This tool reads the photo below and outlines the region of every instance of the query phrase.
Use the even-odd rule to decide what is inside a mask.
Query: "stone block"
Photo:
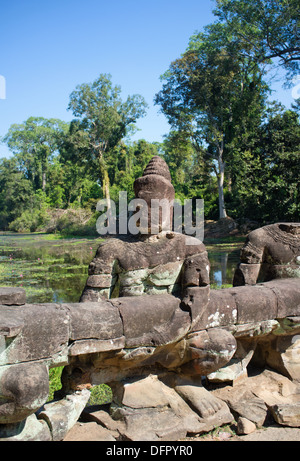
[[[12,340],[6,341],[5,348],[0,354],[0,365],[31,361],[42,359],[48,359],[54,363],[66,362],[67,358],[66,354],[69,337],[69,319],[67,311],[60,304],[45,304],[27,304],[17,309],[11,306],[0,309],[0,330],[8,333],[8,337],[13,336]]]
[[[164,295],[157,295],[149,296],[147,295],[134,297],[134,303],[132,297],[124,297],[116,299],[112,299],[111,303],[119,309],[122,319],[124,327],[124,333],[126,340],[126,348],[145,346],[153,346],[164,345],[170,342],[174,342],[182,337],[188,331],[190,324],[190,317],[188,312],[185,312],[180,309],[180,300],[170,295],[166,294]]]
[[[180,273],[182,265],[182,261],[176,261],[174,262],[170,262],[166,264],[157,266],[149,271],[148,280],[150,283],[156,286],[165,286],[174,285],[176,282]]]
[[[171,421],[175,421],[176,427],[175,433],[179,430],[178,421],[180,421],[180,430],[181,434],[187,433],[197,433],[205,431],[205,425],[201,422],[199,417],[187,404],[172,387],[164,383],[154,375],[150,375],[145,378],[140,378],[133,381],[128,381],[124,384],[120,383],[114,389],[114,398],[120,408],[126,407],[129,411],[124,414],[119,413],[122,417],[126,414],[127,421],[133,416],[134,420],[139,411],[145,411],[146,416],[150,414],[152,409],[157,409],[152,415],[160,420],[158,411],[162,413],[167,411],[167,415],[171,415]],[[164,432],[159,434],[155,433],[154,437],[158,436],[162,438],[163,434],[170,433],[170,420],[164,429]],[[147,427],[144,426],[138,430],[142,437],[147,437],[149,436]],[[150,432],[155,430],[154,424],[151,424]],[[146,433],[142,436],[142,429]],[[118,425],[121,422],[117,421]]]
[[[293,380],[300,382],[300,334],[292,335],[280,336],[265,344],[265,349],[266,361],[269,366],[280,372],[284,375],[287,376]]]
[[[250,264],[240,263],[237,268],[235,272],[233,282],[233,286],[235,286],[254,285],[256,282],[261,268],[261,264]]]
[[[88,287],[101,288],[109,288],[111,285],[112,280],[112,276],[109,274],[101,274],[99,275],[90,275],[87,280],[86,284]]]
[[[120,409],[119,416],[125,422],[126,428],[122,435],[125,440],[132,441],[176,441],[186,436],[186,430],[183,426],[181,420],[171,408],[162,409],[158,408],[144,408],[136,410],[128,409],[124,408]]]
[[[121,433],[125,431],[125,424],[121,421],[117,421],[112,418],[108,411],[103,408],[108,407],[108,405],[93,405],[91,406],[87,406],[83,411],[80,420],[88,422],[94,422],[102,426],[111,431],[112,435],[116,436]]]
[[[91,422],[83,424],[81,423],[76,423],[70,430],[66,435],[62,441],[69,442],[83,441],[86,442],[112,442],[116,441],[116,440],[112,433],[108,430],[95,422]]]
[[[91,339],[85,340],[78,340],[73,342],[69,347],[69,356],[76,356],[86,354],[116,350],[121,349],[125,346],[125,336],[121,336],[123,337],[104,340]]]
[[[246,418],[242,417],[239,417],[237,423],[237,433],[240,435],[246,435],[251,433],[255,431],[256,429],[256,425],[251,421]]]
[[[67,395],[64,399],[47,403],[41,408],[37,414],[38,419],[47,422],[51,432],[53,441],[62,441],[70,429],[74,426],[90,397],[90,393],[88,390],[84,389],[73,394]]]
[[[295,403],[274,405],[270,407],[271,412],[274,418],[277,423],[285,426],[294,427],[300,427],[300,401]]]
[[[25,362],[23,363],[0,367],[0,425],[5,424],[18,423],[39,409],[47,400],[49,391],[49,381],[48,370],[46,366],[43,362]]]
[[[0,305],[24,305],[26,302],[26,293],[24,289],[23,288],[11,287],[0,287]]]
[[[210,290],[208,301],[208,304],[202,308],[202,313],[199,317],[199,319],[193,326],[193,331],[196,331],[208,328],[220,327],[235,324],[237,321],[237,308],[234,296],[226,289],[221,290]],[[200,299],[198,300],[195,296],[195,303],[201,303]],[[195,291],[198,289],[194,289]]]
[[[277,300],[274,292],[264,285],[254,286],[244,286],[226,289],[234,298],[237,309],[237,323],[240,324],[254,322],[258,322],[271,319],[275,319],[277,315]]]
[[[261,284],[265,287],[268,288],[274,292],[277,298],[278,307],[276,315],[274,318],[284,318],[288,316],[295,316],[300,315],[300,278],[294,279],[281,279],[275,280]]]
[[[0,442],[5,441],[13,442],[18,441],[24,442],[31,441],[40,441],[44,442],[52,441],[52,437],[47,422],[38,420],[35,414],[33,414],[24,420],[19,423],[13,424],[0,424]]]
[[[123,327],[120,315],[118,309],[108,301],[104,301],[100,302],[90,302],[67,304],[62,305],[68,310],[70,318],[70,339],[73,340],[92,339],[90,338],[105,340],[115,338],[120,338],[123,334]]]

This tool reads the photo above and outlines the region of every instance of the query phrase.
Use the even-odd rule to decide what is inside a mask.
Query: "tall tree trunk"
[[[46,189],[46,173],[45,170],[42,174],[42,189],[44,193]]]
[[[102,154],[99,155],[99,160],[100,170],[102,181],[103,196],[106,200],[107,198],[107,204],[109,210],[111,208],[110,203],[110,184],[109,177],[106,165]]]
[[[226,218],[227,216],[225,205],[224,194],[224,181],[225,163],[222,157],[223,149],[220,149],[219,152],[218,160],[219,170],[217,177],[218,183],[219,203],[219,219]]]

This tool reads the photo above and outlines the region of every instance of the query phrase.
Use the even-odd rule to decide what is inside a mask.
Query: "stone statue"
[[[184,428],[181,437],[188,433],[199,433],[231,422],[233,417],[225,403],[202,386],[202,376],[213,382],[233,382],[246,377],[248,361],[255,359],[260,365],[273,367],[292,379],[300,382],[300,314],[299,253],[300,223],[281,223],[263,227],[250,233],[241,254],[241,262],[235,274],[235,285],[250,285],[210,291],[208,254],[201,240],[172,231],[172,209],[169,217],[162,213],[157,216],[158,234],[152,232],[152,199],[172,201],[175,196],[167,164],[156,155],[147,166],[142,177],[134,181],[135,196],[148,204],[147,220],[143,221],[138,236],[125,239],[111,237],[99,247],[89,267],[89,275],[79,303],[27,304],[24,289],[0,288],[0,440],[16,439],[43,440],[41,430],[47,439],[60,440],[67,409],[73,414],[76,395],[97,384],[106,383],[112,387],[114,402],[111,408],[114,418],[126,421],[126,440],[145,440],[135,433],[141,427],[148,427],[147,421],[153,421],[153,431],[148,438],[167,440],[175,423]],[[47,409],[41,409],[47,398],[49,368],[63,366],[61,399]],[[59,417],[54,413],[60,408]],[[260,277],[264,283],[256,283]]]
[[[138,376],[144,372],[159,373],[163,369],[179,370],[180,375],[192,377],[196,376],[201,380],[201,376],[209,374],[229,362],[236,350],[236,342],[233,336],[224,330],[193,331],[193,327],[202,315],[209,300],[210,287],[209,274],[210,265],[205,245],[198,239],[172,231],[172,207],[170,207],[170,216],[157,215],[159,232],[155,234],[151,233],[151,226],[152,199],[174,201],[175,193],[167,163],[161,158],[155,155],[146,167],[142,176],[135,181],[134,188],[136,198],[145,200],[148,206],[148,227],[145,232],[132,239],[111,238],[99,246],[95,257],[89,266],[89,275],[80,302],[97,302],[109,298],[114,306],[114,298],[118,298],[117,303],[125,323],[138,331],[134,336],[140,338],[127,345],[130,349],[116,355],[112,363],[114,370],[118,369],[119,378],[123,380],[127,376]],[[132,305],[131,296],[165,294],[167,302],[169,294],[174,295],[174,310],[168,312],[164,303],[160,301],[159,307],[153,305],[152,300],[148,298],[136,303],[134,311],[126,306]],[[220,410],[204,387],[202,393],[203,405],[211,415]],[[128,311],[135,318],[127,323]],[[170,226],[169,230],[164,230],[166,220]],[[183,333],[192,333],[181,340]],[[102,357],[102,363],[106,363],[106,357]],[[69,387],[72,378],[68,377]]]
[[[268,225],[250,232],[244,246],[241,251],[241,261],[235,273],[233,283],[234,286],[248,285],[253,285],[258,282],[266,282],[275,279],[300,277],[300,223],[275,223],[277,224]]]
[[[172,206],[170,210],[169,229],[164,231],[165,226],[164,217],[160,213],[159,220],[159,232],[151,235],[151,200],[155,199],[160,200],[165,199],[171,203],[175,196],[170,174],[167,164],[158,156],[154,156],[149,163],[144,171],[143,176],[137,179],[134,184],[136,198],[145,200],[148,206],[148,227],[145,234],[141,233],[136,237],[124,239],[120,238],[111,238],[99,246],[95,256],[88,269],[89,276],[80,301],[96,301],[109,298],[147,294],[159,294],[168,293],[181,296],[187,287],[209,286],[209,262],[206,249],[203,243],[198,239],[172,231]]]

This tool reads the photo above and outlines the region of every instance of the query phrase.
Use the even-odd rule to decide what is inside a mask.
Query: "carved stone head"
[[[148,232],[150,232],[151,226],[151,216],[152,218],[152,228],[158,228],[159,230],[172,230],[173,204],[175,193],[173,185],[171,183],[171,177],[169,169],[165,161],[160,156],[154,156],[150,161],[143,172],[143,176],[135,180],[134,185],[135,198],[142,199],[147,203],[148,209]]]

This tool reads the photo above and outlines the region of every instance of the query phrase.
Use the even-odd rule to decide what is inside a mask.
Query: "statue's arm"
[[[183,265],[182,284],[183,289],[190,287],[204,287],[210,285],[210,280],[209,276],[210,266],[207,251],[203,251],[200,253],[196,254],[186,257]]]
[[[233,286],[252,285],[256,284],[259,274],[263,260],[264,251],[265,247],[265,237],[263,229],[257,229],[249,234],[246,240],[245,244],[241,250],[240,259],[240,263],[237,268],[234,277],[233,282]]]
[[[100,246],[97,251],[95,257],[90,264],[88,268],[88,276],[85,287],[81,296],[80,302],[88,302],[86,301],[97,302],[105,299],[109,299],[111,296],[118,279],[117,268],[117,259],[112,255],[107,254],[105,247]]]

